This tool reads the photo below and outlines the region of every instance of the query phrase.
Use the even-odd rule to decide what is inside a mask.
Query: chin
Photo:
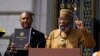
[[[67,27],[60,27],[60,30],[63,31],[67,31],[71,28],[69,27],[65,26]]]
[[[29,29],[29,27],[23,27],[23,29]]]
[[[64,27],[59,27],[61,31],[63,31],[67,28]]]

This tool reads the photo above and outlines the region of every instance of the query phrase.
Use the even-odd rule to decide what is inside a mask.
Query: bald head
[[[33,20],[32,17],[33,14],[30,12],[22,12],[20,16],[20,21],[22,28],[25,28],[26,29],[30,28]]]
[[[35,15],[34,14],[28,11],[25,11],[21,13],[20,17],[25,16],[23,15],[27,15],[31,17]]]

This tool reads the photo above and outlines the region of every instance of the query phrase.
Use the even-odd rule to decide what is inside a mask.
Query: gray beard
[[[71,29],[72,27],[72,25],[67,25],[64,27],[59,26],[59,28],[60,30],[65,32]]]

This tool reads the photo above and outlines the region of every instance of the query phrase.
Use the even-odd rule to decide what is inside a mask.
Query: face
[[[67,15],[60,15],[60,17],[58,21],[59,25],[59,28],[64,31],[69,29],[67,28],[70,28],[71,22],[71,17]]]
[[[23,12],[25,13],[22,13],[20,17],[20,21],[22,28],[27,29],[31,27],[32,21],[32,15],[29,13]]]

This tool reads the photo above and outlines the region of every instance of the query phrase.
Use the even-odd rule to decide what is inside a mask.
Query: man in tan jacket
[[[95,42],[93,38],[90,34],[84,27],[82,21],[78,19],[75,21],[77,29],[73,29],[72,24],[73,24],[73,20],[74,14],[73,16],[73,11],[72,11],[68,9],[61,9],[60,11],[60,15],[58,20],[59,28],[60,29],[56,29],[51,32],[48,38],[46,45],[47,48],[79,48],[81,44],[82,45],[85,47],[91,48],[95,47]]]

